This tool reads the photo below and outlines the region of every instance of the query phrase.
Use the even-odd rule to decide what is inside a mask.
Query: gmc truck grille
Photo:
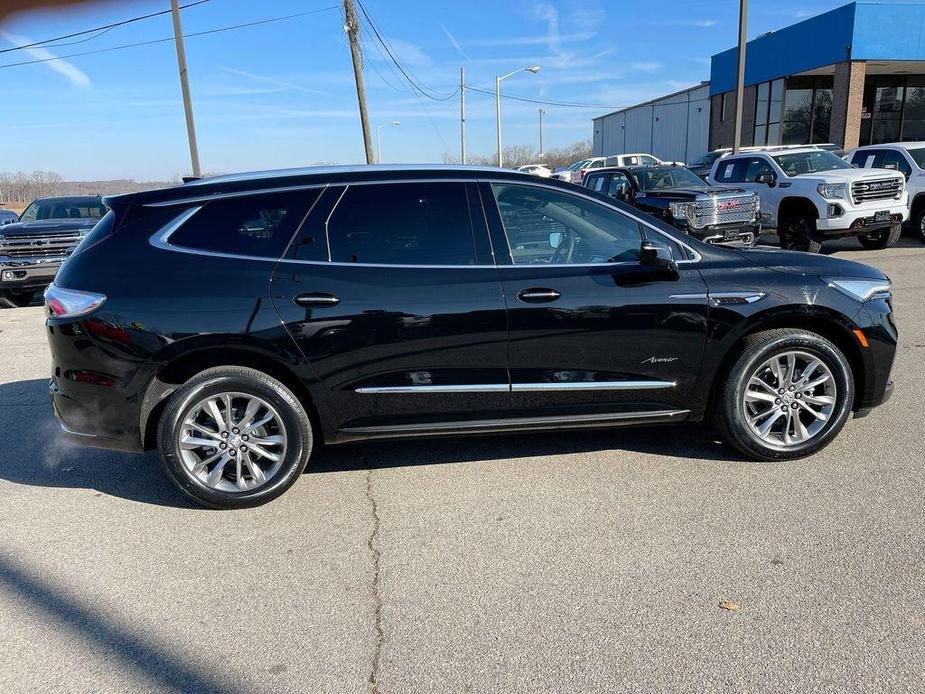
[[[11,258],[51,258],[67,256],[79,243],[82,237],[76,232],[71,231],[65,232],[26,236],[7,237],[0,240],[0,256],[5,256]]]
[[[756,218],[757,210],[756,206],[758,198],[753,195],[738,195],[740,196],[712,197],[708,199],[698,199],[695,204],[696,208],[696,226],[700,228],[717,225],[753,222]]]
[[[888,178],[884,179],[877,179],[856,181],[852,183],[851,190],[852,202],[856,205],[871,201],[897,199],[901,197],[902,189],[903,185],[901,180],[897,178]]]

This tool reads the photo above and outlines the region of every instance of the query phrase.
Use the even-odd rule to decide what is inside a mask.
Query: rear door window
[[[327,230],[331,261],[343,263],[431,266],[477,265],[474,239],[465,184],[452,182],[350,185],[327,221]]]
[[[857,152],[852,156],[851,164],[858,168],[879,168],[883,162],[884,150],[862,150]]]
[[[318,190],[305,190],[293,192],[248,196],[210,202],[170,237],[169,243],[176,246],[235,255],[271,258],[279,258],[304,219],[311,205],[318,196]]]
[[[901,152],[894,150],[885,150],[882,163],[879,168],[884,168],[902,172],[908,178],[912,172],[912,168]]]

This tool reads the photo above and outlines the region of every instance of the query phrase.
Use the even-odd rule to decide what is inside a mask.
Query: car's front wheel
[[[305,467],[313,445],[311,424],[302,404],[286,386],[264,373],[243,367],[219,367],[206,370],[192,378],[171,395],[159,422],[158,446],[164,468],[168,476],[184,494],[200,504],[215,508],[243,508],[263,504],[279,496],[295,482]]]
[[[890,227],[858,236],[858,240],[864,249],[873,250],[877,250],[894,246],[900,238],[902,230],[902,224],[897,224]]]
[[[822,248],[822,241],[817,238],[814,221],[808,217],[800,215],[783,219],[780,224],[778,233],[781,248],[785,250],[792,250],[813,253],[819,253]]]
[[[838,434],[850,415],[854,397],[854,382],[850,366],[844,354],[836,345],[818,334],[801,330],[777,329],[754,334],[745,339],[740,353],[719,389],[715,403],[714,420],[724,440],[750,457],[761,460],[782,460],[808,456],[823,448]]]

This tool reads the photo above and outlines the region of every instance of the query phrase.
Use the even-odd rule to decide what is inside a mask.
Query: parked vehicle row
[[[0,308],[25,306],[31,303],[36,293],[44,289],[53,279],[61,264],[107,211],[100,197],[76,196],[39,199],[30,204],[15,222],[0,226]]]
[[[897,343],[888,279],[877,269],[838,258],[774,250],[734,249],[705,243],[601,192],[510,171],[464,167],[362,167],[300,170],[205,179],[169,189],[106,198],[111,210],[71,255],[46,293],[47,333],[53,358],[51,396],[55,413],[71,438],[88,445],[136,451],[158,448],[168,475],[191,499],[215,507],[245,507],[274,499],[296,481],[317,444],[367,439],[709,421],[729,444],[748,457],[772,461],[806,456],[829,444],[851,416],[885,402],[891,392],[890,373]]]

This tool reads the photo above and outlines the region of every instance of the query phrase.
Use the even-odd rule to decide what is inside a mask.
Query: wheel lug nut
[[[782,401],[778,398],[776,399],[775,400],[775,404],[780,404],[781,402]]]
[[[781,411],[784,412],[788,411],[787,410],[787,408],[785,405],[781,407]]]
[[[249,436],[245,435],[242,438],[243,441],[247,441],[249,440]]]
[[[224,432],[222,432],[221,435],[222,438],[227,438],[228,436],[228,432],[226,431]]]
[[[783,394],[785,392],[782,388],[778,390],[779,394]]]
[[[796,409],[798,407],[796,403],[793,403],[791,406],[792,409]]]
[[[241,446],[239,450],[242,452],[246,452],[246,447],[242,446]]]
[[[220,448],[223,449],[225,449],[227,446],[227,444],[223,442],[220,444]]]
[[[238,434],[239,432],[240,431],[236,428],[235,427],[232,431],[233,434]]]
[[[793,391],[795,390],[794,386],[790,386],[789,389],[789,391]]]
[[[236,454],[235,448],[234,450],[233,448],[229,450],[229,454],[232,456],[235,456]]]
[[[802,398],[802,394],[801,393],[797,393],[795,397],[799,399]]]

